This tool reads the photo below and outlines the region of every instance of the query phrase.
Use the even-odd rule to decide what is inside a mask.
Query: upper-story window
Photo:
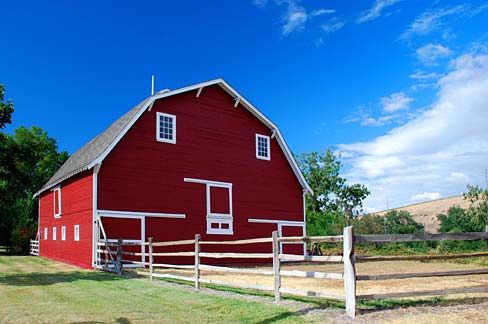
[[[61,209],[62,205],[61,200],[62,202],[61,195],[61,189],[60,187],[56,187],[53,192],[54,196],[54,217],[58,217],[57,218],[61,217]]]
[[[266,160],[270,160],[270,137],[264,135],[256,134],[256,158]]]
[[[175,144],[176,142],[176,116],[164,113],[157,112],[156,125],[156,135],[157,141]]]

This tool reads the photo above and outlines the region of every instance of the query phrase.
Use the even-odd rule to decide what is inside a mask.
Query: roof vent
[[[164,89],[158,92],[158,94],[160,94],[165,93],[171,91],[170,89]]]

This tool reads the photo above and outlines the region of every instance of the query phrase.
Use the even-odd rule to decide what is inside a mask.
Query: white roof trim
[[[82,170],[90,169],[103,161],[133,125],[147,109],[153,105],[156,100],[168,97],[186,92],[200,89],[209,86],[217,84],[230,95],[235,98],[240,98],[239,103],[245,107],[257,118],[264,124],[273,131],[280,147],[284,153],[297,178],[302,186],[307,192],[312,193],[312,191],[300,170],[287,144],[277,126],[241,95],[224,80],[221,78],[208,81],[166,92],[153,95],[140,109],[109,146],[95,159]],[[57,184],[70,177],[68,176],[61,179]]]

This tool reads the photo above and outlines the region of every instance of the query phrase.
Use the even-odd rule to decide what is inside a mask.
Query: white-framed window
[[[53,227],[53,240],[56,240],[57,228],[55,227]]]
[[[66,226],[62,226],[61,231],[61,240],[64,240],[62,241],[66,240]]]
[[[54,217],[59,218],[61,217],[61,209],[62,205],[61,200],[62,202],[61,191],[61,187],[59,186],[53,190],[54,202],[53,200],[54,206]]]
[[[232,192],[232,183],[229,183],[189,178],[185,178],[184,181],[186,182],[201,183],[206,185],[206,214],[207,229],[206,234],[216,234],[233,235],[233,215]]]
[[[79,241],[80,239],[80,230],[79,232],[80,226],[78,225],[74,225],[74,241]]]
[[[156,125],[156,137],[157,141],[169,143],[176,144],[176,116],[164,113],[157,112]]]
[[[44,240],[48,240],[48,228],[46,228],[48,227],[44,228]]]
[[[266,160],[270,160],[270,137],[265,135],[256,134],[256,158],[259,159]]]

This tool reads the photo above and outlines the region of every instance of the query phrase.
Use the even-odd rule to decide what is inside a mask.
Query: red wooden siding
[[[86,268],[92,268],[92,206],[93,202],[92,197],[92,171],[86,171],[67,180],[61,183],[61,218],[54,218],[54,206],[55,200],[53,191],[46,191],[40,195],[40,215],[39,219],[40,237],[40,255],[46,257],[73,264]],[[74,241],[74,225],[79,225],[80,241]],[[61,240],[62,226],[66,226],[66,241]],[[56,240],[53,240],[53,227],[57,228],[57,235]],[[48,237],[46,241],[44,238],[44,229],[48,227]]]
[[[271,139],[271,161],[256,159],[256,133],[271,136],[271,131],[242,106],[234,107],[234,99],[216,85],[203,88],[200,97],[196,97],[196,90],[155,101],[151,111],[146,111],[127,133],[103,162],[99,173],[98,208],[104,210],[186,214],[186,219],[146,218],[146,237],[153,236],[157,240],[191,239],[195,233],[201,233],[203,239],[240,239],[256,237],[270,237],[272,230],[277,230],[277,224],[265,224],[249,223],[248,218],[303,221],[302,189],[285,156],[275,139]],[[206,235],[206,184],[184,182],[184,177],[232,183],[232,195],[234,235]],[[175,115],[177,122],[176,144],[162,143],[156,140],[156,112],[162,112]],[[211,188],[212,212],[228,213],[227,189]]]

